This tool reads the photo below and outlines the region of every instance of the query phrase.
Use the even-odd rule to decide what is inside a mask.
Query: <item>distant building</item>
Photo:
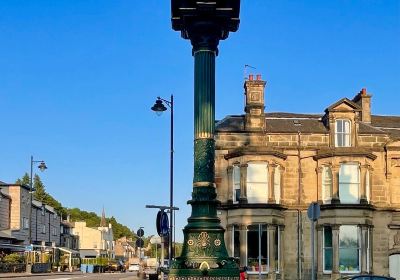
[[[115,243],[115,257],[116,259],[120,259],[128,262],[133,258],[135,258],[135,253],[136,251],[135,246],[135,242],[130,238],[123,237],[121,238],[116,240]]]
[[[0,247],[11,250],[17,250],[21,251],[25,250],[25,246],[30,245],[29,234],[29,228],[31,231],[32,245],[54,247],[59,246],[60,240],[60,218],[52,207],[34,200],[30,204],[30,190],[28,186],[24,185],[2,183],[0,186],[0,239]],[[32,222],[29,221],[30,211],[31,213]]]
[[[60,247],[77,251],[78,249],[79,251],[79,236],[75,234],[73,234],[73,223],[69,221],[69,217],[65,220],[61,221],[60,228],[61,235],[60,238]]]
[[[73,222],[73,234],[79,236],[79,250],[81,258],[90,258],[103,257],[111,259],[115,258],[115,253],[114,249],[115,245],[113,238],[113,232],[111,224],[108,225],[108,227],[103,227],[105,226],[94,228],[86,226],[86,222]]]
[[[311,202],[316,201],[321,205],[321,216],[316,225],[316,269],[319,279],[337,279],[340,275],[365,273],[400,277],[400,237],[400,116],[371,115],[371,95],[364,89],[352,99],[344,98],[330,105],[321,114],[265,113],[265,83],[259,75],[255,80],[251,75],[245,83],[245,114],[227,116],[216,124],[216,149],[215,162],[217,198],[221,203],[218,213],[222,223],[226,229],[225,240],[230,256],[238,258],[241,266],[247,266],[249,279],[258,279],[260,273],[263,279],[311,279],[310,222],[307,216],[307,208]]]
[[[9,251],[24,251],[24,246],[29,245],[29,229],[30,225],[29,221],[30,199],[29,187],[24,185],[10,184],[2,183],[0,186],[0,192],[4,195],[8,198],[0,202],[3,207],[8,203],[8,210],[2,211],[0,213],[0,220],[9,222],[3,224],[0,233],[0,248]]]
[[[36,245],[54,247],[60,245],[60,217],[55,211],[53,207],[44,204],[38,201],[33,200],[32,205],[32,244]]]

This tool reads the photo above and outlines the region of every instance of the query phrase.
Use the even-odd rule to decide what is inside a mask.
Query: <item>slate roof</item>
[[[296,133],[299,131],[302,133],[328,133],[329,131],[322,121],[323,115],[319,114],[304,114],[280,112],[274,112],[270,113],[265,113],[266,127],[266,133]],[[400,116],[385,116],[371,115],[371,124],[359,122],[359,133],[364,134],[391,134],[389,135],[396,138],[400,137]],[[216,122],[216,132],[233,132],[237,133],[246,132],[244,128],[244,115],[230,115],[221,120]]]

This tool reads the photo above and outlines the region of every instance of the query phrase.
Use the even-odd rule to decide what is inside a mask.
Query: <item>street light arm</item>
[[[162,101],[166,104],[167,104],[168,107],[172,109],[173,107],[173,100],[171,99],[170,101],[162,98],[161,97],[157,97],[157,99]]]

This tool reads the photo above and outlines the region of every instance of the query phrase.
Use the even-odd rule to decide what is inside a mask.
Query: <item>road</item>
[[[139,279],[136,274],[138,274],[135,272],[133,273],[105,273],[97,274],[99,273],[91,274],[83,274],[63,275],[59,275],[51,274],[43,276],[37,276],[33,275],[24,277],[19,277],[14,279],[45,280],[53,280],[51,279],[58,280],[93,280],[102,279],[106,280],[110,279],[121,280],[139,280]]]

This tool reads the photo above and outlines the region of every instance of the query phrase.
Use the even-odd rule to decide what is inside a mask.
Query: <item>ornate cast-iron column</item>
[[[218,48],[219,41],[227,38],[229,33],[238,30],[240,0],[199,1],[191,0],[172,0],[171,4],[172,12],[172,26],[174,30],[181,31],[182,37],[190,40],[193,47],[194,65],[194,173],[192,199],[188,202],[192,207],[192,212],[184,231],[184,242],[181,256],[173,262],[169,271],[169,279],[186,279],[190,277],[204,276],[211,280],[217,277],[228,277],[224,279],[239,279],[239,271],[235,262],[228,255],[224,240],[224,230],[217,215],[217,204],[214,177],[214,167],[215,145],[214,137],[215,109],[215,59],[218,53]]]

